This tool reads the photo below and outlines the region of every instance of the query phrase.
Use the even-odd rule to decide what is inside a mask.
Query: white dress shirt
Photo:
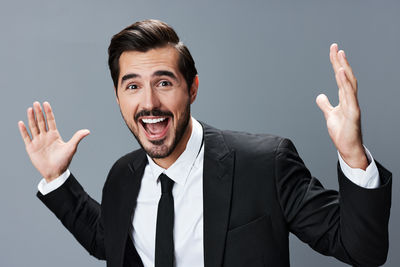
[[[192,118],[192,132],[185,150],[179,157],[168,169],[164,169],[159,166],[148,156],[148,163],[145,169],[138,196],[132,224],[132,233],[134,245],[145,267],[154,267],[156,221],[158,204],[161,194],[161,185],[158,180],[159,174],[164,173],[175,182],[173,189],[175,215],[174,222],[174,240],[176,267],[192,266],[190,267],[204,266],[203,235],[203,168],[204,154],[203,129],[199,122]],[[375,188],[379,186],[379,174],[375,163],[369,151],[365,148],[367,158],[370,163],[366,170],[354,169],[348,166],[338,153],[339,160],[342,171],[353,183],[366,188]],[[54,190],[63,184],[70,174],[69,169],[58,178],[48,183],[42,178],[37,189],[44,195]]]
[[[202,183],[203,171],[204,145],[202,145],[203,132],[202,127],[195,119],[192,119],[193,126],[191,135],[185,150],[173,164],[166,170],[160,167],[148,156],[148,164],[145,168],[140,190],[138,195],[136,207],[133,220],[133,236],[134,244],[140,256],[145,267],[154,266],[155,242],[156,223],[158,203],[161,195],[161,185],[158,178],[161,173],[164,173],[174,181],[173,192],[175,217],[174,218],[174,242],[176,266],[204,267],[203,246],[203,187]]]

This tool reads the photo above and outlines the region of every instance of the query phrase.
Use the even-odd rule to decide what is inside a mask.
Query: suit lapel
[[[206,267],[222,266],[223,257],[230,213],[232,186],[234,162],[234,151],[229,150],[220,131],[203,123],[202,124],[204,131],[204,141],[205,149],[204,153],[203,182],[204,238],[204,261]]]
[[[128,162],[127,166],[129,170],[127,173],[128,177],[127,176],[129,182],[126,185],[124,189],[124,197],[127,199],[124,199],[123,203],[126,203],[127,207],[123,210],[126,210],[128,216],[131,217],[136,206],[137,199],[141,184],[142,179],[144,172],[145,167],[147,163],[147,158],[145,153],[141,148],[136,156],[129,162]]]
[[[119,257],[118,262],[119,262],[118,266],[122,266],[123,258],[125,254],[125,246],[131,229],[134,210],[136,206],[137,200],[145,167],[147,163],[147,158],[145,153],[141,148],[140,150],[133,152],[127,156],[121,164],[119,171],[115,174],[118,178],[119,184],[114,186],[120,189],[115,191],[118,192],[119,196],[114,196],[117,201],[118,205],[114,205],[114,209],[117,209],[117,211],[118,217],[114,218],[110,218],[115,221],[112,223],[114,230],[116,240],[115,241],[116,246],[110,249],[120,250],[120,253],[116,252]],[[138,266],[142,266],[141,263],[138,262]],[[116,221],[115,218],[121,218]]]

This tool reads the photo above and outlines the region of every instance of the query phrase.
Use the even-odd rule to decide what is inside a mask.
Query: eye
[[[159,85],[160,86],[164,87],[169,86],[173,85],[172,84],[171,82],[164,80],[160,82]]]
[[[134,89],[138,89],[138,86],[135,84],[131,84],[127,86],[127,89],[134,90]]]

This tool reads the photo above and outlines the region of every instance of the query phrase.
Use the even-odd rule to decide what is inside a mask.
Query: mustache
[[[151,110],[142,110],[136,114],[135,115],[134,119],[136,120],[134,121],[138,121],[140,117],[145,116],[168,116],[173,117],[173,114],[171,112],[167,111],[163,111],[159,109],[153,109]]]

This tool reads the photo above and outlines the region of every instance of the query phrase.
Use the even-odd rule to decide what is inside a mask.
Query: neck
[[[173,151],[168,157],[162,158],[153,158],[153,160],[156,164],[165,169],[168,169],[179,157],[185,150],[188,142],[190,138],[192,131],[192,120],[191,117],[183,135]]]

